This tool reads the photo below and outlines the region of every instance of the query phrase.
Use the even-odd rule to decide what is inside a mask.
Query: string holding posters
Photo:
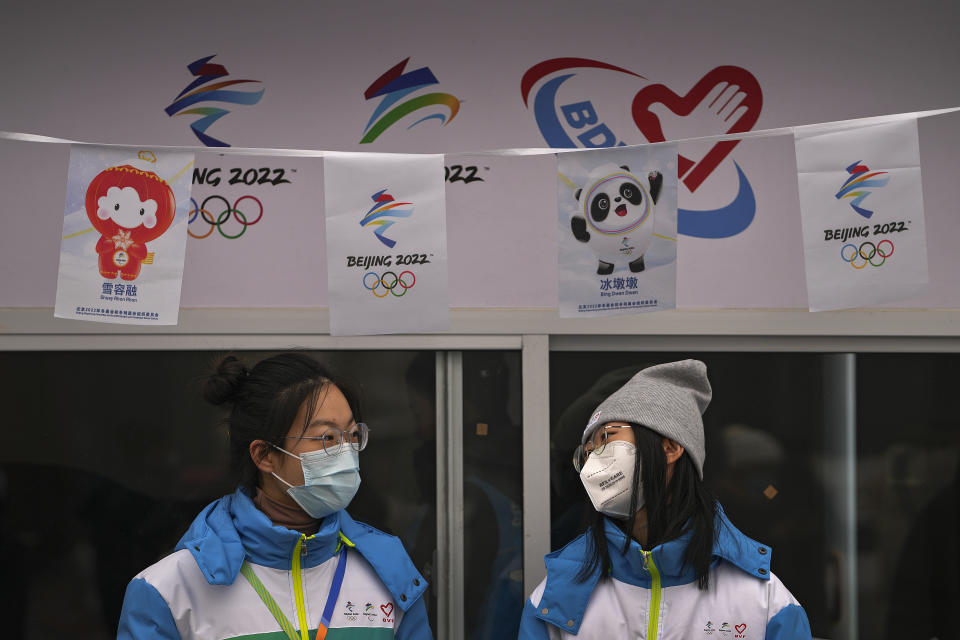
[[[615,315],[676,308],[677,225],[677,145],[668,143],[560,154],[558,161],[558,224],[559,314],[565,318]]]
[[[811,311],[864,307],[908,299],[924,291],[929,283],[919,144],[916,118],[898,122],[860,127],[824,126],[804,127],[794,131],[809,307]]]
[[[360,335],[402,333],[426,333],[446,330],[449,326],[449,310],[445,210],[444,165],[442,155],[332,153],[324,157],[325,208],[328,270],[328,299],[331,335]]]
[[[193,152],[154,151],[145,149],[91,146],[72,146],[70,157],[55,309],[56,317],[113,323],[147,325],[176,325],[178,318],[187,232],[187,215],[190,202],[191,171],[194,160]]]

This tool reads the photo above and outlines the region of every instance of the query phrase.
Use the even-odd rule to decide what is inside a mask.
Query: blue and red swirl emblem
[[[868,220],[874,212],[858,205],[873,192],[869,190],[885,186],[889,183],[889,177],[883,178],[878,177],[888,173],[884,171],[877,171],[871,172],[869,168],[859,160],[847,166],[846,170],[850,175],[836,195],[836,199],[852,198],[850,204],[854,211]]]
[[[264,88],[257,91],[245,91],[227,90],[226,87],[250,83],[261,83],[257,80],[245,79],[212,82],[228,75],[228,70],[222,65],[209,62],[216,55],[212,55],[197,60],[188,65],[188,70],[197,78],[185,88],[164,111],[170,116],[194,115],[201,116],[190,125],[195,135],[207,147],[227,147],[231,145],[205,133],[212,124],[230,112],[222,107],[206,106],[192,106],[205,102],[228,103],[242,105],[252,105],[258,103],[264,94]]]

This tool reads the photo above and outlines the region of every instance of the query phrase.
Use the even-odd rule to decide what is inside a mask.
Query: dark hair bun
[[[214,373],[206,380],[203,391],[205,399],[212,404],[220,405],[226,402],[234,402],[249,372],[247,366],[235,356],[228,355],[219,362]]]

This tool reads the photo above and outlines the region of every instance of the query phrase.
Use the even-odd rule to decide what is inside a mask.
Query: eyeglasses
[[[286,436],[285,439],[306,440],[320,441],[324,452],[329,455],[335,455],[341,452],[342,446],[345,442],[354,450],[359,452],[365,449],[369,438],[369,426],[363,422],[352,425],[346,432],[336,428],[330,428],[320,436]]]
[[[621,429],[629,429],[629,425],[608,425],[597,430],[585,444],[581,444],[575,449],[572,462],[575,469],[579,474],[587,459],[591,453],[602,453],[607,442],[611,440],[611,435],[615,435]],[[616,430],[611,434],[607,434],[610,429]]]

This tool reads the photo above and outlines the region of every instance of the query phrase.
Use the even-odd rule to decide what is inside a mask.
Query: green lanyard
[[[301,640],[293,626],[281,610],[271,595],[252,569],[251,565],[245,559],[241,567],[241,573],[250,584],[279,624],[289,640]],[[343,545],[324,609],[324,615],[318,627],[315,640],[321,640],[325,637],[330,618],[328,611],[332,612],[339,594],[345,572],[347,553],[347,546]]]

